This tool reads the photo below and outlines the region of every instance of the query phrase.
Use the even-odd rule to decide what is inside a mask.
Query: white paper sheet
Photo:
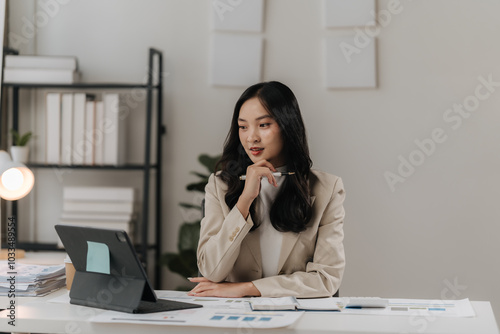
[[[51,266],[45,265],[32,265],[20,263],[11,266],[7,261],[0,261],[0,282],[4,283],[8,281],[11,277],[11,276],[15,276],[16,283],[28,283],[35,282],[52,278],[59,277],[65,275],[65,265],[55,265]]]
[[[304,312],[253,312],[242,310],[230,310],[232,309],[221,310],[209,307],[201,308],[145,314],[133,314],[111,311],[104,312],[90,319],[91,322],[108,323],[124,323],[145,324],[164,325],[187,326],[219,327],[232,328],[258,328],[262,329],[267,328],[277,328],[289,326],[296,322]]]
[[[249,303],[249,298],[220,298],[188,296],[185,292],[169,291],[156,291],[157,297],[163,299],[199,304],[203,305],[203,308],[190,309],[146,314],[131,314],[120,312],[110,311],[106,311],[92,318],[90,321],[94,322],[113,323],[129,323],[186,326],[224,327],[229,328],[277,328],[289,326],[299,319],[303,312],[252,312]]]
[[[389,299],[389,303],[388,307],[384,308],[346,309],[342,309],[341,314],[361,314],[384,315],[422,316],[445,317],[474,317],[475,313],[469,300],[470,299],[454,300],[432,300],[410,299]]]

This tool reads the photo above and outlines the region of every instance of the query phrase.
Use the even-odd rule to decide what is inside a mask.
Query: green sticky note
[[[86,270],[90,272],[93,272],[106,274],[110,274],[110,254],[109,249],[107,245],[102,243],[87,241],[88,246]]]

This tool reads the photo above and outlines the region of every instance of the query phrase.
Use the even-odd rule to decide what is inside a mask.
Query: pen
[[[294,172],[273,172],[272,175],[276,177],[280,176],[293,175],[296,173]],[[246,175],[243,175],[239,176],[240,181],[241,180],[245,180],[246,179]]]

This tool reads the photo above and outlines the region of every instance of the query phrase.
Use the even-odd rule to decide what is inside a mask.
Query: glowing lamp
[[[34,183],[34,176],[31,170],[21,163],[12,160],[10,156],[6,151],[0,150],[0,197],[4,199],[12,201],[20,199],[24,197],[32,190]]]

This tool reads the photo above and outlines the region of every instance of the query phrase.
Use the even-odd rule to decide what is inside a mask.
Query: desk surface
[[[489,302],[476,301],[471,303],[478,316],[470,318],[454,318],[438,317],[434,318],[398,316],[384,316],[341,314],[334,312],[324,313],[306,312],[293,326],[272,330],[273,333],[302,333],[306,334],[323,333],[417,333],[468,334],[472,333],[491,334],[500,334]],[[89,318],[104,311],[98,309],[74,305],[50,303],[46,300],[68,292],[64,288],[48,296],[20,300],[16,309],[16,328],[8,325],[7,311],[0,312],[0,332],[45,333],[118,333],[122,334],[143,332],[164,334],[166,330],[165,326],[157,325],[146,325],[90,323]],[[168,333],[222,333],[241,333],[243,329],[169,326]],[[270,333],[270,329],[251,329],[251,333]]]

